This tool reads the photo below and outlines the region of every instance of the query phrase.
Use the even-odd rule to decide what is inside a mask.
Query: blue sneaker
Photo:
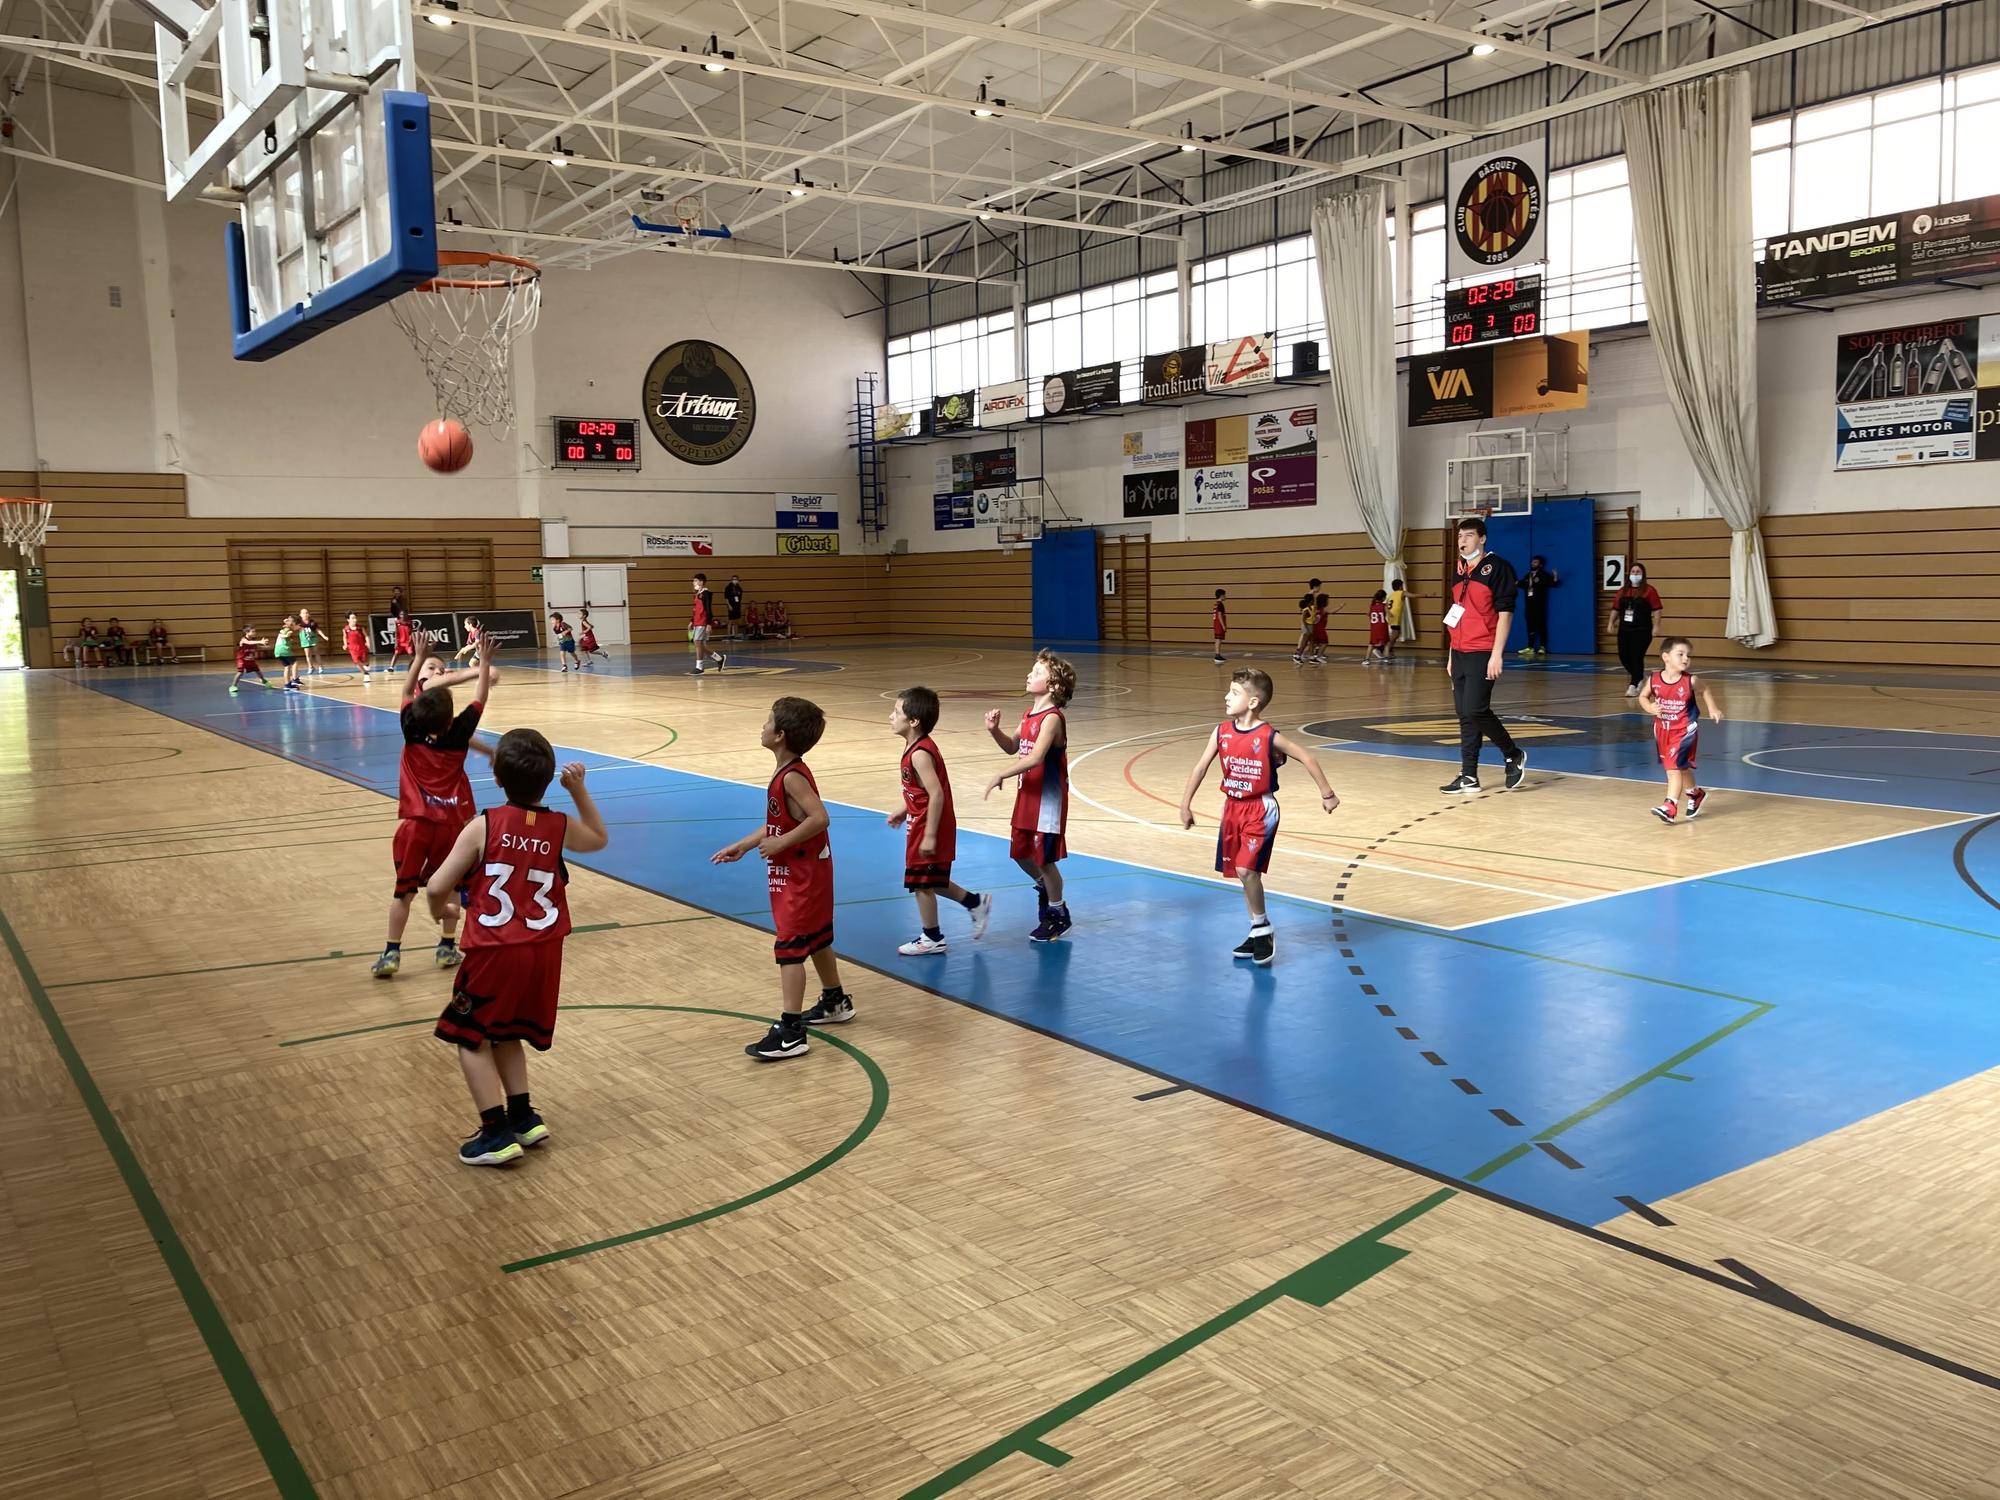
[[[521,1120],[509,1119],[509,1126],[515,1138],[522,1147],[531,1148],[538,1147],[549,1138],[550,1133],[543,1118],[535,1111],[530,1110]]]
[[[501,1167],[518,1160],[525,1154],[513,1130],[502,1126],[494,1128],[483,1128],[460,1147],[458,1155],[462,1164],[477,1167]]]

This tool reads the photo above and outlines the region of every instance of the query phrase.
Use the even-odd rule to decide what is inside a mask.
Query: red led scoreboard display
[[[1541,334],[1542,283],[1540,276],[1526,276],[1448,289],[1445,294],[1445,323],[1448,347],[1460,347]]]
[[[605,419],[556,417],[554,421],[555,467],[559,469],[608,469],[639,470],[640,464],[637,419]]]

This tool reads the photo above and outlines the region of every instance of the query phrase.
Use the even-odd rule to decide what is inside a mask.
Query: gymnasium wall
[[[141,638],[155,617],[165,621],[177,646],[205,646],[212,664],[225,661],[243,623],[231,594],[230,547],[331,549],[329,625],[347,610],[382,610],[389,599],[383,579],[408,576],[410,604],[420,612],[474,602],[441,594],[443,547],[490,549],[493,606],[539,611],[542,600],[529,571],[539,559],[539,530],[535,521],[517,518],[478,519],[382,518],[336,526],[309,518],[243,520],[189,516],[180,475],[90,472],[0,473],[0,486],[54,501],[57,527],[42,554],[49,627],[28,630],[27,651],[30,666],[61,665],[61,650],[82,618],[120,617],[133,639]],[[281,616],[253,620],[268,639]],[[291,603],[313,605],[318,589]]]
[[[705,572],[721,612],[723,588],[733,573],[740,576],[747,603],[784,602],[794,631],[808,653],[813,645],[889,635],[880,556],[847,554],[831,557],[777,557],[764,553],[694,557],[573,556],[564,562],[628,563],[627,581],[633,646],[640,648],[684,648],[690,616],[693,573]]]

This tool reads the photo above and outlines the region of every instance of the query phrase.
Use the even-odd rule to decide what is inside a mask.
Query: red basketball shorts
[[[1268,870],[1271,853],[1279,823],[1279,805],[1274,795],[1252,799],[1225,799],[1217,843],[1216,869],[1226,877],[1234,877],[1244,871],[1262,873]]]
[[[829,870],[825,878],[795,881],[769,890],[775,936],[773,948],[774,958],[779,965],[801,964],[817,952],[832,945],[834,905],[832,883]]]
[[[366,665],[368,661],[368,652],[365,642],[356,642],[348,644],[348,654],[351,660],[358,665]]]
[[[395,895],[400,898],[415,894],[449,854],[463,826],[425,819],[405,818],[399,822],[392,848],[396,874]]]
[[[1671,726],[1664,724],[1656,725],[1656,740],[1663,766],[1667,771],[1692,770],[1696,768],[1697,736],[1695,724],[1684,722]]]
[[[557,1015],[562,957],[561,940],[468,949],[455,973],[452,997],[433,1030],[438,1038],[473,1050],[488,1042],[523,1041],[538,1050],[549,1050]]]
[[[1016,860],[1026,859],[1036,864],[1045,865],[1056,863],[1066,856],[1066,842],[1063,834],[1042,832],[1034,829],[1015,826],[1010,831],[1010,857]]]

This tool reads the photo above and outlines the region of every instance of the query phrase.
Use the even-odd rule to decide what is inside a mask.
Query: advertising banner
[[[1009,426],[1023,422],[1028,418],[1028,381],[1020,380],[978,389],[977,425],[982,428]]]
[[[1043,386],[1043,415],[1052,416],[1074,414],[1099,406],[1118,403],[1120,390],[1119,368],[1115,361],[1063,372],[1048,377]]]
[[[1252,460],[1248,466],[1249,508],[1258,509],[1314,505],[1317,498],[1318,455],[1315,451]]]
[[[1526,266],[1546,261],[1546,227],[1543,197],[1546,178],[1546,143],[1534,141],[1463,159],[1450,166],[1446,201],[1453,213],[1446,237],[1447,280],[1489,276],[1515,266]]]
[[[839,534],[835,532],[787,532],[775,532],[776,554],[783,556],[822,555],[834,555],[839,553]]]
[[[1186,466],[1194,468],[1239,464],[1255,456],[1266,456],[1316,450],[1317,406],[1279,407],[1254,413],[1190,421],[1184,425],[1183,446]]]
[[[1247,510],[1249,506],[1247,465],[1240,463],[1230,465],[1193,467],[1183,471],[1182,482],[1185,510],[1191,513],[1203,513]]]
[[[1178,469],[1182,461],[1183,430],[1178,425],[1140,431],[1129,431],[1122,434],[1121,452],[1125,470],[1132,473],[1163,469]]]
[[[1142,365],[1142,399],[1149,401],[1174,401],[1202,394],[1206,389],[1207,345],[1194,345],[1165,353],[1145,356]]]
[[[678,534],[656,533],[647,531],[641,534],[641,554],[647,556],[711,556],[715,553],[711,534]]]
[[[973,426],[976,392],[966,391],[932,398],[932,432],[941,435],[969,429]]]
[[[831,494],[806,492],[777,492],[774,497],[776,502],[776,526],[782,530],[838,530],[837,497]]]
[[[436,654],[451,655],[461,643],[458,632],[460,613],[441,609],[424,616],[413,611],[410,616],[413,632],[420,647],[427,642],[429,651]],[[369,614],[369,638],[373,652],[386,655],[395,652],[396,636],[393,618],[386,614]]]
[[[1232,391],[1273,383],[1276,377],[1272,335],[1259,334],[1209,344],[1205,370],[1207,390],[1211,392]]]
[[[1836,471],[2000,459],[2000,318],[1967,317],[1844,334],[1837,336],[1835,370]]]
[[[1589,340],[1587,333],[1577,332],[1492,346],[1468,348],[1412,360],[1408,369],[1408,426],[1417,426],[1584,409],[1588,403]]]
[[[933,516],[934,530],[940,531],[972,528],[974,524],[973,511],[973,496],[948,493],[933,494]]]
[[[1166,471],[1125,474],[1122,480],[1123,516],[1128,519],[1142,519],[1177,514],[1180,508],[1180,481],[1177,473]]]
[[[2000,194],[1782,235],[1766,242],[1756,269],[1759,305],[1779,304],[1804,298],[1845,295],[1960,276],[1990,275],[2000,271]]]
[[[479,619],[483,637],[492,640],[500,649],[534,649],[538,646],[537,613],[529,610],[488,610],[474,612]]]

